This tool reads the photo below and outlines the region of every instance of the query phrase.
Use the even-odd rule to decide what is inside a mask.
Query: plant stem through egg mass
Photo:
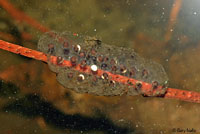
[[[42,61],[47,62],[47,55],[44,53],[34,50],[27,48],[14,44],[1,40],[0,41],[0,49],[1,49],[14,53],[31,58]],[[162,98],[170,98],[182,100],[196,103],[200,103],[200,93],[191,91],[182,90],[180,89],[168,88],[167,87],[166,92]],[[142,89],[145,95],[146,94],[151,94],[152,91],[150,90],[152,85],[153,84],[142,82]],[[114,77],[117,81],[125,84],[128,78],[124,76],[118,75],[117,76],[118,78],[116,79],[116,75],[113,74],[108,72],[109,75],[113,76],[113,79]],[[70,67],[71,65],[70,61],[65,60],[61,65],[61,66],[65,66]],[[56,64],[57,57],[53,56],[51,56],[51,60],[53,64]],[[88,66],[86,71],[87,73],[91,73],[91,71]],[[138,80],[132,79],[130,80],[134,83],[138,82],[136,81]],[[98,75],[100,75],[104,72],[101,69]],[[79,71],[80,69],[81,68],[77,66],[75,69]]]

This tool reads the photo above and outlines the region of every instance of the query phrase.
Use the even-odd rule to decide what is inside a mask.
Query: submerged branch
[[[0,40],[0,49],[1,49],[14,53],[27,57],[42,61],[47,62],[47,58],[48,59],[46,54],[38,51],[27,48],[24,47]],[[192,91],[189,91],[177,89],[171,88],[167,88],[166,92],[164,96],[161,97],[166,98],[172,98],[196,103],[200,103],[200,93]],[[139,81],[137,80],[123,76],[119,75],[111,74],[113,73],[108,72],[109,75],[118,82],[125,84],[127,84],[126,81],[131,79],[132,83],[135,83]],[[152,85],[149,83],[142,82],[142,90],[146,96],[151,96],[152,92],[156,92],[154,91],[152,91],[151,88]],[[70,61],[65,60],[60,66],[69,67],[71,67]],[[53,56],[52,55],[50,59],[53,64],[56,64],[57,57]],[[104,70],[100,70],[98,74],[96,75],[100,75],[104,72],[105,72]],[[78,67],[74,68],[76,71],[80,71],[81,72],[80,68],[77,66]],[[91,73],[91,70],[89,70],[89,66],[85,73]],[[117,78],[117,79],[114,78],[118,77]]]

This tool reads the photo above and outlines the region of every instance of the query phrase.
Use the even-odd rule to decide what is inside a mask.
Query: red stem
[[[42,32],[48,32],[49,30],[49,29],[45,27],[38,22],[34,19],[28,16],[23,12],[14,7],[9,1],[5,0],[0,0],[0,4],[13,18],[21,22],[25,22],[35,28]]]
[[[45,32],[49,31],[49,29],[43,26],[38,22],[13,6],[13,5],[6,0],[0,0],[0,5],[14,18],[19,21],[23,21],[37,29],[41,31],[41,32]],[[41,52],[26,48],[13,44],[0,40],[0,48],[11,52],[25,56],[31,58],[47,62],[47,59],[46,54],[45,54]],[[164,97],[165,98],[173,98],[177,99],[191,102],[200,103],[200,93],[191,91],[187,91],[178,89],[171,88],[167,88],[167,92]],[[115,79],[118,81],[123,82],[121,83],[126,83],[127,78],[123,76],[119,76],[120,79]],[[143,86],[146,93],[148,92],[148,89],[151,85],[148,83],[144,83],[142,84],[147,86]],[[64,64],[66,66],[70,66],[70,65],[69,61],[65,61]],[[51,61],[55,63],[56,59],[56,57],[52,57]],[[136,84],[137,80],[131,79],[132,82]],[[102,73],[103,70],[100,70],[98,74],[98,75]],[[113,78],[117,78],[115,74]],[[109,75],[114,75],[112,74],[108,72]]]
[[[46,54],[43,53],[38,51],[27,48],[24,47],[0,40],[0,49],[1,49],[14,53],[21,55],[38,60],[40,60],[46,62],[47,62],[47,58]],[[189,91],[171,88],[167,88],[167,91],[163,98],[172,98],[196,103],[200,103],[200,93],[192,91]],[[116,75],[106,71],[99,69],[97,74],[95,75],[101,76],[104,72],[108,73],[108,74],[111,78],[117,82],[124,83],[122,84],[127,84],[127,79],[135,85],[137,82],[141,82],[142,86],[142,89],[141,89],[146,95],[152,94],[152,85],[149,83],[147,83],[133,79],[131,79],[127,77],[119,75]],[[87,66],[85,70],[80,69],[80,65],[78,65],[72,69],[86,73],[92,73],[89,66]],[[72,67],[71,62],[67,60],[64,60],[62,64],[60,66]],[[50,60],[52,63],[57,65],[56,61],[57,59],[57,57],[53,56],[51,56]],[[158,88],[162,88],[160,85]]]

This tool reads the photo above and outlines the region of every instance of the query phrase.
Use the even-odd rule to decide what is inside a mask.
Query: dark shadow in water
[[[4,80],[0,79],[0,97],[7,97],[16,96],[19,92],[19,88],[14,84],[10,82],[5,82]]]
[[[62,112],[57,109],[51,104],[50,103],[43,100],[38,96],[36,95],[28,95],[23,98],[9,104],[3,108],[4,111],[18,113],[29,118],[33,118],[37,116],[42,116],[46,122],[47,123],[61,129],[72,129],[76,130],[89,131],[93,130],[98,131],[102,131],[109,134],[125,134],[129,132],[132,132],[132,130],[125,128],[119,127],[112,123],[109,119],[105,118],[105,116],[99,117],[86,117],[79,114],[69,115]]]

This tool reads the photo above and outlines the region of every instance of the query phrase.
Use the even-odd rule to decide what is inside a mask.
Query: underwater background
[[[16,19],[6,10],[4,1],[12,3],[14,7],[20,10],[36,20],[42,25],[56,32],[70,31],[91,36],[99,36],[104,43],[134,49],[140,56],[157,62],[161,64],[167,72],[169,79],[169,87],[195,91],[200,91],[200,57],[200,13],[200,0],[97,0],[47,0],[43,1],[37,0],[0,0],[0,39],[37,50],[37,43],[39,39],[44,33],[36,29],[30,25]],[[184,133],[184,130],[191,130],[190,134],[195,133],[200,133],[200,105],[193,103],[170,99],[136,96],[118,96],[110,97],[87,94],[80,94],[65,88],[57,82],[55,74],[49,70],[48,65],[42,62],[0,50],[0,131],[1,134],[42,134],[46,133],[53,134],[63,134],[68,133],[75,134],[79,133],[88,134],[120,133],[125,134],[153,134]],[[8,9],[12,9],[11,5]]]

